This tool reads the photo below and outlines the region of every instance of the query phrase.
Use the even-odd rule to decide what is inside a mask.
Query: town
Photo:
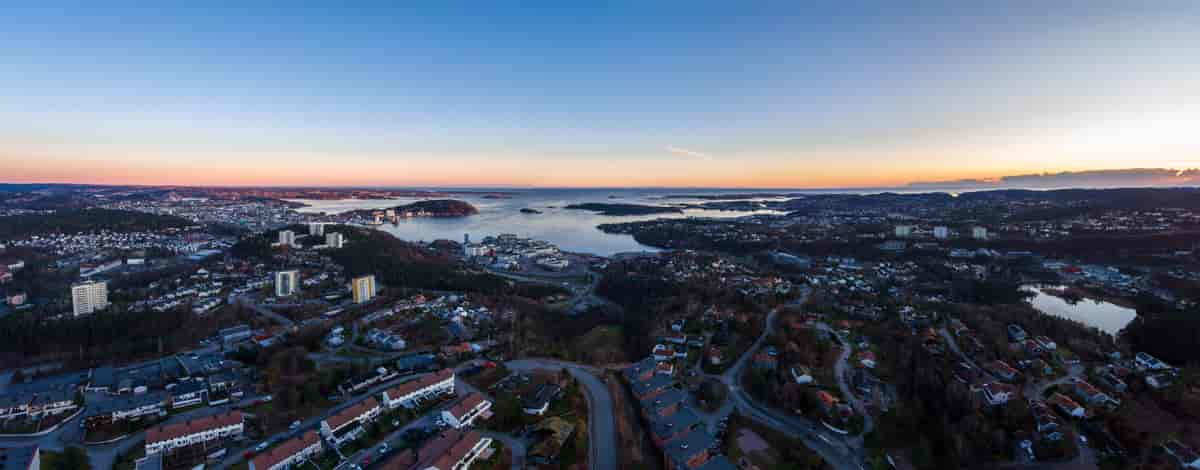
[[[1200,299],[1193,235],[1199,216],[1182,188],[1154,198],[1180,207],[1141,208],[1136,193],[1114,205],[1107,194],[1006,193],[945,199],[926,195],[799,198],[782,203],[792,212],[731,218],[660,218],[598,227],[659,249],[608,257],[565,251],[551,242],[506,233],[463,235],[462,241],[407,242],[377,229],[377,219],[403,216],[372,210],[348,216],[296,212],[294,204],[267,195],[97,187],[66,192],[70,206],[36,209],[37,193],[7,199],[0,244],[4,385],[0,390],[0,444],[6,461],[46,468],[452,469],[551,468],[744,469],[965,468],[977,465],[1023,468],[1192,468],[1200,463],[1190,425],[1196,419],[1194,319],[1186,315]]]

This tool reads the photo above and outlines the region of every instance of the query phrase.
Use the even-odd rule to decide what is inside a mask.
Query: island
[[[353,211],[352,216],[371,217],[376,215],[392,217],[461,217],[473,215],[480,213],[476,207],[465,201],[450,199],[433,199],[419,201],[382,210],[363,210]]]
[[[637,204],[597,203],[584,203],[580,204],[573,204],[565,206],[566,209],[573,209],[593,211],[601,215],[610,216],[643,215],[673,213],[682,213],[683,209],[676,207],[643,205]]]
[[[534,209],[530,208],[523,208],[519,211],[524,214],[541,214],[543,213],[539,210]]]

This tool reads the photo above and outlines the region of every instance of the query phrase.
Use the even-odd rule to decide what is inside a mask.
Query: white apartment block
[[[325,244],[327,248],[334,249],[339,249],[344,247],[345,241],[344,236],[340,233],[332,232],[325,234]]]
[[[308,223],[309,235],[312,236],[324,236],[324,224],[318,222]]]
[[[245,432],[242,411],[232,411],[232,412],[195,419],[181,423],[159,426],[146,431],[145,450],[147,455],[162,453],[169,453],[176,449],[193,445],[240,436]]]
[[[299,281],[299,270],[276,271],[275,284],[275,295],[278,297],[286,297],[294,295],[298,291]]]
[[[297,246],[295,240],[295,232],[288,230],[279,231],[278,238],[279,236],[278,243],[279,246],[288,246],[293,247]]]
[[[382,402],[389,410],[403,407],[411,409],[420,405],[423,401],[446,394],[454,394],[455,376],[453,369],[444,369],[434,374],[427,375],[417,380],[404,383],[382,392]]]
[[[72,290],[73,314],[77,317],[83,315],[87,315],[108,307],[108,296],[107,283],[102,281],[89,281],[73,285]]]

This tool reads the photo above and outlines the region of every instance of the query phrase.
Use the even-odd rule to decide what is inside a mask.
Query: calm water
[[[752,191],[742,190],[614,189],[610,190],[578,189],[539,189],[535,190],[498,190],[513,194],[509,199],[489,199],[477,195],[457,194],[450,197],[469,202],[480,210],[479,215],[457,218],[415,218],[403,220],[397,225],[387,224],[378,227],[406,241],[431,241],[437,239],[462,240],[464,234],[470,234],[473,240],[502,233],[512,233],[525,237],[546,240],[565,250],[607,256],[622,252],[656,250],[651,247],[637,243],[630,235],[606,234],[595,227],[600,224],[682,217],[733,217],[775,213],[771,211],[749,212],[739,211],[685,210],[683,214],[662,214],[639,216],[601,216],[585,210],[562,209],[565,205],[588,202],[663,205],[703,201],[684,199],[662,199],[665,195],[688,194],[746,193]],[[299,211],[313,213],[338,213],[351,210],[384,208],[412,202],[418,199],[405,198],[392,200],[296,200],[309,205]],[[540,214],[522,214],[521,208],[531,208],[544,212]]]
[[[1114,336],[1136,317],[1136,310],[1124,307],[1100,300],[1085,298],[1073,304],[1059,297],[1046,293],[1044,287],[1032,286],[1027,286],[1022,289],[1034,293],[1034,297],[1030,298],[1031,304],[1041,312],[1063,318],[1074,320],[1099,329]],[[1056,288],[1060,286],[1049,286]]]

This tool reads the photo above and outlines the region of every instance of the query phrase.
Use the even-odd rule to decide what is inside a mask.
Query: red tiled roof
[[[476,431],[469,431],[465,437],[459,440],[448,450],[437,459],[434,465],[440,469],[450,469],[466,455],[482,439],[482,435]]]
[[[209,430],[228,426],[242,422],[243,418],[242,412],[236,410],[228,413],[209,416],[195,419],[180,423],[159,426],[149,429],[146,433],[146,443],[152,443],[164,441]]]
[[[255,457],[252,461],[255,469],[260,470],[266,470],[320,441],[319,435],[314,431],[308,431],[301,436],[290,439],[266,452]]]
[[[454,376],[454,371],[448,368],[436,373],[424,376],[417,380],[403,383],[386,391],[390,400],[407,395],[417,391],[434,385]]]
[[[462,419],[469,412],[486,399],[480,394],[476,392],[472,392],[472,393],[460,401],[449,410],[452,415],[457,419]]]
[[[378,401],[373,397],[369,397],[354,405],[343,410],[335,415],[330,417],[325,420],[332,430],[337,430],[348,423],[354,420],[370,409],[378,406]]]

